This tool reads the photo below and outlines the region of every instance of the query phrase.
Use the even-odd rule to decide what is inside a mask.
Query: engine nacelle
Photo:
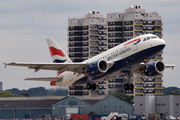
[[[145,75],[150,77],[155,76],[159,74],[162,74],[164,70],[165,66],[163,62],[159,61],[154,61],[156,62],[153,62],[147,65],[148,66],[144,69],[144,73]]]
[[[100,60],[98,61],[97,61],[93,63],[88,66],[86,71],[89,76],[98,76],[106,72],[107,72],[108,68],[108,65],[106,61],[104,60]]]

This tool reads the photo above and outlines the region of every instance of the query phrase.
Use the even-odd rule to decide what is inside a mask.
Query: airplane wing
[[[137,72],[137,73],[141,73],[141,68],[143,68],[147,65],[144,63],[140,63],[135,69],[131,71],[132,73]],[[165,64],[165,68],[172,68],[172,71],[176,65],[172,64]]]
[[[172,64],[165,64],[165,68],[172,68],[172,71],[176,65]]]
[[[49,78],[45,77],[47,78],[43,77],[45,78],[27,78],[23,80],[27,80],[38,81],[57,81],[62,79],[63,78],[55,77],[47,77]]]
[[[83,72],[83,68],[88,66],[89,64],[84,62],[78,63],[25,63],[17,62],[14,62],[10,63],[4,63],[6,68],[6,66],[13,66],[28,67],[28,69],[35,69],[35,73],[36,72],[40,70],[54,70],[59,72],[64,71],[71,71],[77,73],[81,73]],[[114,62],[107,62],[107,63],[110,69],[113,66]]]

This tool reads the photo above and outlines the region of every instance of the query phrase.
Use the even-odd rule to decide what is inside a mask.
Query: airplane
[[[51,38],[46,39],[53,62],[54,63],[28,63],[18,62],[4,63],[6,68],[7,64],[9,66],[15,66],[28,67],[28,69],[34,69],[36,73],[40,70],[50,70],[57,71],[57,77],[31,78],[27,78],[24,80],[45,81],[50,81],[50,86],[69,86],[86,85],[86,90],[96,90],[96,83],[100,81],[107,81],[112,79],[118,76],[125,74],[127,75],[127,83],[124,84],[124,90],[133,90],[134,86],[130,81],[134,73],[142,74],[140,75],[145,76],[152,77],[163,73],[165,68],[170,68],[174,69],[175,65],[166,65],[161,61],[149,61],[150,58],[163,50],[166,44],[164,40],[152,34],[144,34],[129,40],[118,45],[93,57],[90,58],[82,62],[73,63],[63,50],[59,46],[55,41]]]

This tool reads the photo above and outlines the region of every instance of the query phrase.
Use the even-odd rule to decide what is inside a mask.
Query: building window
[[[178,107],[178,102],[177,105]]]
[[[139,105],[142,106],[142,104]]]
[[[162,106],[166,106],[166,104],[164,103],[161,104]]]

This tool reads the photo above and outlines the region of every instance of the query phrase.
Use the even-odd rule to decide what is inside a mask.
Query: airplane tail
[[[54,63],[72,63],[72,61],[70,59],[65,53],[54,40],[53,38],[49,38],[45,40],[47,40],[47,42],[49,49],[53,62]]]

